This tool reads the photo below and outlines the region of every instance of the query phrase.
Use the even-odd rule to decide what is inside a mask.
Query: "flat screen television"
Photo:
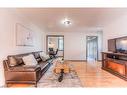
[[[123,37],[119,38],[116,38],[116,51],[122,53],[127,53],[127,37]]]

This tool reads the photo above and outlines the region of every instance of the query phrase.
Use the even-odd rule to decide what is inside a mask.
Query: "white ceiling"
[[[23,8],[21,9],[16,9],[16,12],[30,20],[31,22],[37,25],[41,28],[44,27],[49,30],[52,31],[60,31],[58,32],[67,31],[75,31],[80,29],[89,28],[95,28],[102,27],[107,24],[108,24],[112,21],[117,19],[122,16],[127,14],[127,9],[119,8],[113,8],[115,9],[109,8]],[[72,25],[68,27],[66,27],[60,23],[64,18],[68,18],[72,21]]]

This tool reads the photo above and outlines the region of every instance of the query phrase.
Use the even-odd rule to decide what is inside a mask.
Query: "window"
[[[64,50],[64,48],[63,37],[59,37],[58,40],[58,49],[62,51]]]

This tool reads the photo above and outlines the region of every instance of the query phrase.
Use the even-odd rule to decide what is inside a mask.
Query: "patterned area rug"
[[[54,65],[52,65],[49,69],[42,77],[40,80],[37,85],[38,88],[43,88],[52,87],[56,88],[54,87],[82,87],[80,80],[77,75],[74,69],[73,70],[73,65],[70,65],[70,69],[71,67],[70,73],[66,74],[65,73],[62,81],[63,82],[58,82],[58,79],[59,75],[54,73],[53,71],[54,67]]]

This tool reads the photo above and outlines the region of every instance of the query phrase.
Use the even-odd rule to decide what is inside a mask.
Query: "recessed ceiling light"
[[[63,25],[68,26],[72,24],[70,20],[66,18],[63,20],[62,19],[62,24],[65,24]]]

